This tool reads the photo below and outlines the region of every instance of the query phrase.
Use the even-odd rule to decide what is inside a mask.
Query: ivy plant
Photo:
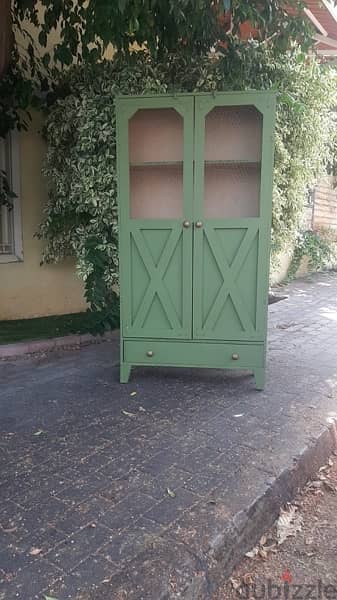
[[[70,254],[75,255],[79,273],[85,282],[87,298],[93,307],[102,311],[105,322],[109,314],[109,308],[116,302],[112,292],[118,285],[118,233],[117,208],[116,141],[114,100],[117,94],[141,94],[152,93],[262,89],[276,90],[278,101],[276,131],[275,181],[273,204],[273,255],[294,240],[299,227],[307,185],[313,182],[331,158],[331,139],[336,127],[336,113],[331,112],[337,101],[337,83],[335,70],[321,66],[314,57],[307,58],[297,46],[277,56],[268,44],[255,41],[243,45],[238,41],[224,51],[187,58],[185,54],[167,53],[162,60],[155,59],[147,52],[135,52],[127,61],[119,54],[111,62],[73,67],[60,83],[60,96],[55,102],[47,118],[45,131],[48,147],[44,172],[49,186],[49,199],[39,234],[47,242],[44,257],[45,261],[57,261]]]

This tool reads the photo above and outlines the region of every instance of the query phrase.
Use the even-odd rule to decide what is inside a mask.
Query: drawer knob
[[[152,350],[148,350],[150,351],[147,351],[146,355],[151,358],[152,356],[153,358],[154,354]]]
[[[202,228],[203,226],[203,225],[202,221],[196,221],[195,226],[197,228]]]
[[[185,228],[189,228],[190,226],[190,221],[186,220],[183,222],[183,227]]]
[[[237,353],[233,353],[235,354],[232,354],[232,358],[233,360],[237,360],[239,359],[239,355]]]

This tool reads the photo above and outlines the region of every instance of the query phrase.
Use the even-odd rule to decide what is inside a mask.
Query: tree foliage
[[[160,58],[163,54],[176,52],[192,55],[201,54],[220,43],[224,46],[230,45],[240,33],[240,25],[248,19],[260,39],[268,39],[273,47],[282,51],[288,46],[290,40],[295,40],[306,47],[311,44],[311,28],[303,12],[305,4],[302,0],[210,0],[118,0],[111,2],[104,0],[68,0],[64,1],[38,0],[15,0],[12,4],[12,14],[2,19],[0,28],[7,43],[3,45],[0,58],[1,71],[0,134],[18,124],[25,127],[26,123],[21,117],[22,107],[27,108],[54,85],[63,69],[82,62],[96,62],[103,59],[107,50],[111,46],[127,60],[134,47],[146,47],[154,58]],[[225,14],[231,15],[231,28],[225,22]],[[9,12],[11,4],[6,0],[0,0],[6,4],[4,12]],[[14,36],[7,30],[12,26]],[[54,39],[58,31],[56,45]]]
[[[74,62],[101,59],[110,44],[127,56],[135,43],[139,46],[145,45],[154,57],[166,52],[173,52],[178,49],[187,53],[204,52],[219,40],[225,40],[239,32],[240,25],[247,20],[258,30],[261,37],[272,37],[274,46],[280,46],[284,49],[291,37],[303,42],[308,40],[309,29],[303,11],[305,5],[302,0],[231,0],[118,0],[111,2],[104,0],[68,0],[64,2],[47,0],[14,0],[15,23],[22,29],[26,20],[32,22],[39,30],[39,42],[42,47],[47,47],[49,35],[58,27],[60,32],[60,39],[53,51],[53,59],[64,65],[69,65]],[[224,24],[224,16],[226,8],[230,9],[232,20],[232,29],[226,31]]]
[[[0,0],[1,15],[0,28],[0,137],[4,137],[12,128],[27,129],[30,118],[29,108],[45,106],[54,101],[56,84],[63,70],[75,64],[101,61],[111,45],[126,61],[130,59],[134,45],[147,48],[153,58],[160,60],[167,52],[177,52],[192,56],[203,53],[219,43],[229,46],[239,33],[240,24],[248,19],[257,29],[261,38],[268,38],[275,48],[283,48],[289,43],[289,39],[296,39],[305,46],[311,43],[310,28],[303,14],[303,2],[296,0],[187,0],[85,0],[12,0]],[[225,22],[230,13],[233,27],[229,30]],[[3,175],[0,174],[0,185],[3,189]],[[54,39],[57,31],[57,44]],[[293,8],[289,14],[289,5]]]

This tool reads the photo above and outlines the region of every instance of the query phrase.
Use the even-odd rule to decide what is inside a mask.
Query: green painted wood
[[[266,92],[228,92],[211,94],[178,94],[174,96],[124,97],[117,99],[117,144],[120,233],[121,331],[121,382],[128,382],[132,365],[198,366],[224,368],[248,368],[254,372],[257,390],[264,386],[271,217],[275,105],[275,94]],[[260,211],[257,217],[230,219],[205,219],[204,206],[204,143],[206,115],[216,106],[254,106],[263,116],[260,203]],[[131,219],[129,207],[130,190],[128,136],[129,121],[138,109],[173,108],[184,118],[184,135],[183,188],[184,202],[182,219]],[[260,162],[242,160],[211,160],[206,163],[222,167],[248,164],[258,169]],[[181,225],[186,219],[193,225],[186,229]],[[165,166],[153,161],[149,166]],[[196,221],[201,221],[203,226],[195,227]]]
[[[192,230],[187,230],[182,227],[181,221],[175,222],[153,221],[143,225],[139,223],[132,223],[129,230],[130,240],[130,275],[128,292],[130,300],[130,311],[123,330],[124,336],[190,338],[191,334],[191,292],[192,288],[191,271]]]
[[[256,388],[258,390],[263,390],[265,385],[265,368],[253,368],[253,372],[255,380]]]
[[[126,383],[130,380],[129,379],[131,372],[131,366],[130,364],[125,362],[122,359],[120,366],[120,383]]]
[[[136,365],[193,366],[197,366],[211,368],[263,368],[264,364],[264,345],[259,343],[251,344],[247,344],[236,342],[228,343],[206,342],[163,340],[149,340],[129,339],[124,341],[124,359],[126,363]]]
[[[257,311],[256,316],[258,328],[264,331],[264,340],[266,340],[267,334],[268,298],[270,263],[272,211],[273,183],[274,155],[274,138],[276,107],[276,98],[275,94],[266,95],[265,102],[265,106],[263,110],[262,162],[261,167],[261,191],[260,195],[262,227],[261,232],[257,267],[258,269],[258,280],[259,284],[257,296]]]

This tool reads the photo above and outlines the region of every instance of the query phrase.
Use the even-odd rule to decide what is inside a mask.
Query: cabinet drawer
[[[132,340],[123,341],[124,362],[131,364],[149,365],[186,366],[198,366],[220,368],[241,368],[264,367],[264,343],[224,343],[185,341]]]

